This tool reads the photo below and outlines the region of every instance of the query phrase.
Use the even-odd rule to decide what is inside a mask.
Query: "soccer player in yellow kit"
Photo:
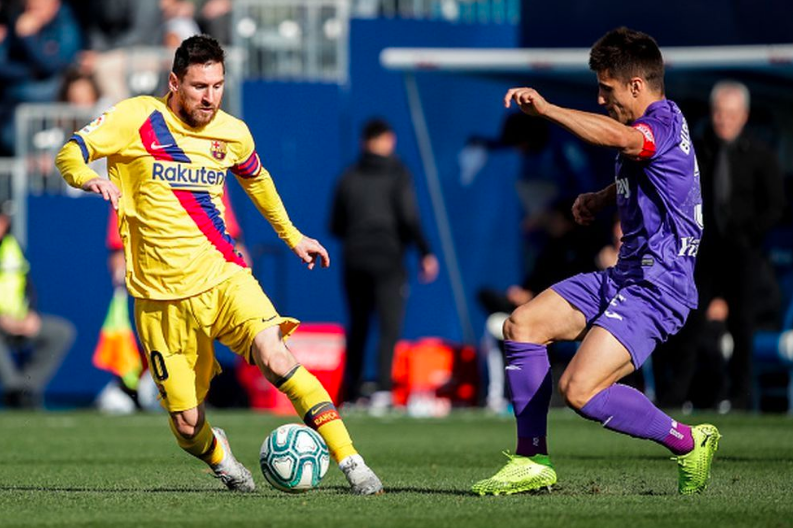
[[[279,315],[234,247],[225,227],[222,196],[227,170],[234,174],[251,199],[286,244],[313,270],[316,263],[329,267],[329,254],[319,242],[300,233],[291,223],[269,173],[262,166],[247,125],[219,109],[224,89],[224,52],[215,39],[202,35],[187,38],[176,51],[167,94],[163,99],[145,96],[126,99],[75,134],[59,152],[55,163],[70,186],[101,195],[118,210],[120,231],[127,263],[126,284],[135,301],[135,322],[175,438],[182,449],[207,463],[230,490],[252,491],[256,488],[250,472],[234,458],[223,430],[211,427],[205,417],[204,401],[211,380],[220,370],[212,349],[215,338],[259,368],[265,377],[289,397],[299,415],[322,435],[355,494],[369,495],[383,492],[382,483],[358,453],[328,394],[316,378],[297,362],[283,341],[299,324],[297,320]],[[107,157],[109,180],[101,178],[86,164],[98,158]]]

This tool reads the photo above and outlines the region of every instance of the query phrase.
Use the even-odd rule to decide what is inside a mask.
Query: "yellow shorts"
[[[195,408],[205,399],[212,378],[222,371],[215,358],[213,341],[216,339],[252,364],[251,346],[256,335],[266,328],[279,325],[284,338],[289,335],[300,325],[297,320],[280,316],[248,269],[238,273],[204,293],[185,299],[166,301],[135,299],[135,319],[140,340],[149,361],[149,370],[160,391],[162,405],[171,413]]]

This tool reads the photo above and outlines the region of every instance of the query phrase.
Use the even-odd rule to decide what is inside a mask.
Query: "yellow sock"
[[[327,444],[331,455],[335,461],[339,462],[348,456],[357,454],[349,434],[327,392],[315,376],[299,364],[277,384],[278,389],[288,397],[299,415],[309,427],[316,430],[323,438]]]
[[[206,420],[197,434],[191,438],[186,438],[179,433],[170,417],[169,424],[179,446],[184,450],[190,454],[210,465],[216,465],[222,461],[224,454],[223,448],[217,440],[208,422]]]

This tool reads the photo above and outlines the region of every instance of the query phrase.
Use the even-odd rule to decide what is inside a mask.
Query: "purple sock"
[[[516,454],[526,456],[548,453],[546,440],[547,432],[547,418],[552,390],[552,380],[546,346],[510,341],[505,341],[506,364],[505,371],[517,424],[517,434],[518,438]]]
[[[693,440],[690,427],[679,423],[655,407],[643,393],[625,385],[616,384],[595,395],[579,412],[586,418],[601,422],[604,427],[635,437],[652,440],[666,447],[679,456],[693,450]]]

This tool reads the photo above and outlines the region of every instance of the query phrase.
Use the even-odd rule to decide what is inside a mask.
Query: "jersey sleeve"
[[[262,164],[255,148],[255,144],[252,136],[246,125],[242,123],[243,132],[239,148],[239,154],[237,162],[230,168],[231,172],[240,179],[246,179],[255,178],[262,171]]]
[[[61,149],[56,158],[55,163],[65,181],[73,187],[80,188],[91,179],[99,177],[87,164],[93,161],[121,151],[137,136],[136,123],[140,123],[140,117],[144,110],[140,101],[135,99],[128,99],[111,108],[98,117],[74,134]]]
[[[263,168],[255,148],[254,141],[247,127],[242,123],[243,129],[242,138],[239,146],[238,161],[230,169],[262,215],[266,218],[278,235],[290,248],[294,248],[303,237],[302,233],[293,225],[278,193],[270,173]]]
[[[76,132],[70,139],[80,147],[85,162],[89,163],[97,159],[121,152],[134,140],[138,137],[138,129],[145,116],[145,109],[141,101],[136,98],[132,98],[121,102],[108,110],[81,129]]]
[[[655,160],[659,154],[664,151],[671,135],[670,127],[657,119],[647,118],[643,118],[633,123],[632,127],[640,132],[643,137],[643,144],[641,153],[636,157],[640,160]]]

